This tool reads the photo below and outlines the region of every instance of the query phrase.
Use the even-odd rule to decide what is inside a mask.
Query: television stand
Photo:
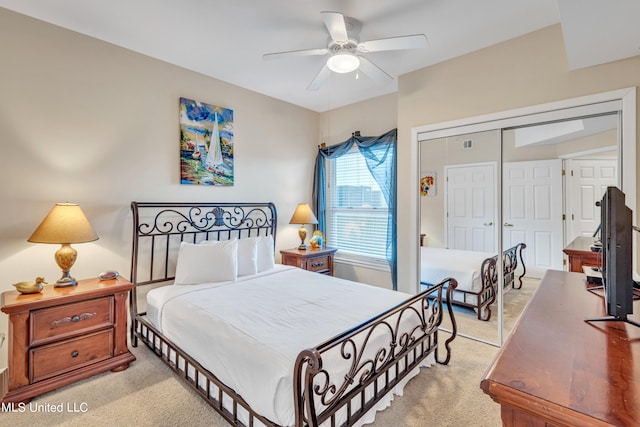
[[[634,321],[625,316],[623,317],[608,316],[604,317],[588,319],[585,319],[585,322],[611,321],[618,321],[628,323],[635,326],[640,328],[640,323]]]
[[[626,315],[617,317],[615,316],[607,316],[589,319],[585,319],[585,322],[610,321],[618,321],[628,323],[637,327],[640,327],[640,323],[634,321],[634,320],[629,319]],[[604,290],[604,285],[594,286],[590,286],[588,283],[587,290],[592,293],[602,298],[604,298],[603,294],[593,291],[598,290]],[[634,281],[634,286],[632,290],[633,294],[633,300],[640,300],[640,291],[636,288],[637,282]]]

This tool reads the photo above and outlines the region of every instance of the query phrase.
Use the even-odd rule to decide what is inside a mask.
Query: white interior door
[[[492,252],[496,252],[496,163],[482,163],[451,166],[445,167],[446,183],[446,218],[447,226],[446,243],[448,248]]]
[[[595,206],[595,202],[601,200],[607,186],[617,186],[617,159],[569,159],[568,163],[567,194],[566,200],[567,212],[567,244],[579,236],[592,236],[600,223],[600,208]]]
[[[563,251],[562,194],[562,161],[558,159],[549,160],[503,163],[503,244],[505,249],[523,241],[527,246],[524,252],[527,276],[540,278],[546,269],[562,270]]]

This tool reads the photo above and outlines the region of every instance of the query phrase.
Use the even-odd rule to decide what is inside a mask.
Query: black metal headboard
[[[275,243],[277,220],[276,209],[274,203],[197,203],[139,202],[133,201],[131,205],[133,217],[132,254],[131,263],[131,281],[135,286],[130,299],[131,316],[138,314],[137,301],[137,287],[174,280],[177,254],[182,241],[196,243],[207,240],[225,240],[272,235]]]

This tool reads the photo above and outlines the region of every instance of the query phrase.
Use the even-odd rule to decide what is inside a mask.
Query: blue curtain
[[[342,143],[328,147],[320,148],[316,159],[314,175],[313,200],[314,208],[318,222],[318,227],[324,234],[326,223],[326,195],[325,159],[335,159],[347,153],[355,144],[365,159],[368,169],[380,187],[385,199],[390,213],[388,221],[386,241],[386,258],[390,266],[393,289],[397,291],[397,220],[396,184],[397,152],[397,128],[377,137],[364,137],[355,135]]]

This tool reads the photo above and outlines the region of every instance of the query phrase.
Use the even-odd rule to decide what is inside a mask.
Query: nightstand
[[[310,248],[307,250],[302,250],[295,248],[280,251],[282,258],[282,264],[287,265],[296,266],[303,269],[327,275],[333,276],[334,255],[337,249],[335,248],[323,247],[325,248]]]
[[[8,391],[2,398],[2,402],[27,402],[33,397],[107,370],[118,371],[126,369],[135,358],[129,351],[127,343],[127,317],[126,302],[128,294],[133,285],[122,278],[104,281],[97,279],[79,280],[76,287],[57,288],[51,285],[45,286],[41,293],[31,294],[21,294],[15,290],[2,293],[2,312],[9,314],[8,344]]]

